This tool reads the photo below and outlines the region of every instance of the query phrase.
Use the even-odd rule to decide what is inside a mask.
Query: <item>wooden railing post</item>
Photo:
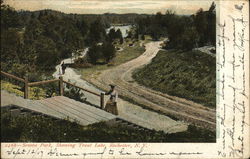
[[[28,99],[28,93],[29,95],[28,88],[28,78],[26,75],[24,83],[24,98],[27,99]]]
[[[101,91],[100,102],[101,109],[104,109],[104,98],[105,94],[106,93],[102,92]]]
[[[64,92],[63,81],[63,77],[61,75],[59,78],[59,95],[62,96],[63,96]]]

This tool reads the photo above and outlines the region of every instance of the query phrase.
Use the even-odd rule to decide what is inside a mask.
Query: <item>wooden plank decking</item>
[[[87,125],[102,121],[108,121],[116,118],[116,116],[98,108],[89,105],[84,103],[78,102],[69,98],[62,96],[58,96],[41,100],[32,100],[24,99],[21,97],[16,96],[5,91],[1,90],[1,107],[12,105],[14,105],[35,111],[44,114],[54,117],[62,119],[66,119],[66,118],[72,121],[76,121],[81,125]]]

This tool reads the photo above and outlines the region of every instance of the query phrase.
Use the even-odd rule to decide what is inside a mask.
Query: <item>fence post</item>
[[[104,97],[105,93],[103,92],[101,92],[100,101],[101,110],[102,109],[104,109]]]
[[[28,78],[29,77],[25,76],[24,89],[24,98],[27,99],[28,99]]]
[[[59,78],[59,95],[62,96],[63,96],[64,92],[63,83],[63,77],[61,75]]]

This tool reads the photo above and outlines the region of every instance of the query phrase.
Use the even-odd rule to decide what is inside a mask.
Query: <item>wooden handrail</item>
[[[104,109],[104,96],[105,94],[103,92],[99,94],[84,88],[76,85],[72,83],[68,82],[64,80],[63,79],[61,75],[59,78],[60,79],[45,80],[47,81],[30,82],[29,84],[28,79],[28,77],[25,77],[25,79],[20,78],[11,74],[1,71],[1,75],[3,75],[7,77],[15,79],[24,83],[24,98],[27,99],[28,99],[29,94],[28,87],[30,86],[34,86],[43,84],[47,84],[53,82],[59,82],[59,94],[62,95],[63,95],[64,91],[63,83],[65,83],[75,87],[92,94],[97,96],[100,97],[100,103],[101,109]]]
[[[70,85],[78,88],[90,93],[100,97],[100,94],[96,93],[81,87],[71,83],[64,80],[63,81],[63,82]]]
[[[24,82],[25,82],[25,79],[20,78],[14,75],[1,71],[1,74],[7,77],[12,78],[19,81]]]
[[[59,81],[59,79],[53,79],[51,80],[41,81],[28,83],[29,86],[32,86],[45,84]]]

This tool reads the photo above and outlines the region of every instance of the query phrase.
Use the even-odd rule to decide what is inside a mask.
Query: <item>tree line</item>
[[[216,33],[215,35],[216,27],[216,18],[215,9],[216,7],[214,1],[210,6],[209,10],[205,11],[201,8],[194,14],[189,16],[185,15],[178,15],[174,12],[168,9],[164,15],[160,11],[155,15],[148,16],[144,18],[137,18],[137,24],[136,29],[139,34],[143,37],[146,35],[150,35],[153,40],[157,40],[161,37],[167,37],[168,39],[166,46],[166,48],[173,48],[186,50],[190,50],[195,47],[198,47],[206,45],[215,45],[216,41]]]
[[[104,50],[103,56],[110,55],[104,60],[109,61],[114,55],[114,48],[109,39],[114,37],[107,35],[105,30],[107,26],[103,21],[101,17],[97,17],[90,22],[83,18],[77,18],[73,15],[68,15],[57,11],[45,10],[33,12],[18,12],[1,1],[1,66],[2,70],[7,71],[22,77],[33,72],[47,73],[52,72],[61,59],[70,57],[73,51],[89,46],[93,46],[99,43],[106,43],[102,46]],[[96,63],[91,59],[92,55],[90,55],[90,62]],[[89,50],[95,49],[94,47]],[[103,50],[97,47],[97,49]],[[110,50],[112,51],[112,56],[111,54]]]
[[[208,11],[199,10],[191,16],[177,15],[173,12],[169,10],[164,14],[159,12],[155,15],[123,14],[125,15],[112,14],[94,15],[88,15],[66,14],[57,11],[45,10],[32,12],[26,11],[16,11],[9,6],[4,4],[1,0],[1,64],[2,70],[13,73],[22,77],[30,72],[52,72],[61,59],[70,57],[72,52],[85,47],[90,47],[87,59],[91,64],[97,64],[101,61],[107,63],[115,57],[115,50],[113,43],[116,41],[123,44],[123,39],[120,30],[111,29],[108,35],[105,29],[109,27],[111,23],[136,23],[132,31],[128,33],[128,38],[138,39],[140,36],[143,41],[145,35],[150,35],[155,41],[162,37],[168,37],[166,48],[191,49],[195,47],[207,45],[215,45],[215,5],[213,2]]]

